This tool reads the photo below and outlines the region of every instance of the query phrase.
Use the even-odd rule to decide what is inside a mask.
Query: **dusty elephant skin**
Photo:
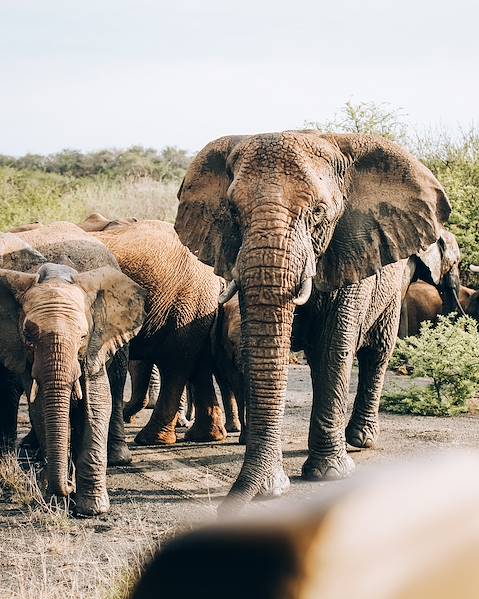
[[[102,244],[93,240],[77,226],[64,223],[53,224],[20,234],[15,243],[23,243],[22,261],[7,250],[12,247],[11,238],[2,235],[5,246],[3,265],[12,269],[0,269],[0,308],[3,325],[0,343],[0,360],[7,370],[20,376],[30,402],[30,416],[47,461],[48,487],[51,494],[65,496],[75,489],[68,477],[68,453],[70,414],[72,408],[75,423],[72,435],[72,447],[76,468],[76,485],[75,501],[77,513],[91,515],[107,511],[109,504],[106,484],[107,444],[112,402],[106,364],[140,329],[144,316],[144,291],[120,271],[114,258]],[[123,436],[115,439],[118,430],[114,428],[112,439],[126,448]],[[51,262],[56,259],[78,267]],[[23,272],[16,269],[21,266],[34,272]]]
[[[93,234],[105,244],[116,257],[123,272],[129,276],[148,291],[146,306],[147,316],[140,332],[130,345],[130,355],[132,360],[141,360],[158,365],[161,377],[161,388],[158,400],[148,423],[136,437],[135,442],[140,445],[169,444],[176,442],[175,428],[181,395],[187,381],[195,407],[195,422],[186,435],[186,440],[203,441],[223,440],[226,436],[221,409],[218,404],[213,385],[212,374],[213,368],[209,337],[217,314],[218,298],[222,285],[221,279],[215,275],[212,268],[201,263],[180,241],[172,225],[159,221],[142,221],[108,228]],[[136,389],[139,397],[145,397],[147,387]],[[147,386],[149,377],[142,377]]]
[[[289,484],[282,467],[281,432],[294,307],[306,303],[314,283],[314,290],[304,312],[307,331],[323,329],[317,340],[312,333],[306,340],[314,390],[308,459],[302,473],[308,478],[343,477],[352,472],[353,464],[346,452],[344,425],[346,392],[352,358],[358,349],[364,348],[360,378],[362,388],[350,427],[350,439],[366,447],[377,433],[377,416],[372,418],[398,322],[403,264],[391,265],[427,248],[439,238],[441,224],[449,215],[450,205],[441,186],[428,169],[398,145],[373,136],[320,134],[311,130],[239,137],[225,137],[211,143],[200,152],[189,167],[179,193],[179,209],[175,226],[182,241],[202,260],[215,266],[215,272],[232,281],[228,295],[239,289],[242,355],[248,387],[248,435],[244,464],[224,507],[242,504],[260,492],[279,495]]]

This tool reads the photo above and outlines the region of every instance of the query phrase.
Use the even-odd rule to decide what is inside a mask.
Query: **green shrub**
[[[390,366],[394,368],[405,367],[412,370],[412,378],[429,377],[433,382],[424,387],[414,385],[408,388],[391,390],[383,393],[381,404],[383,410],[396,413],[408,413],[425,415],[448,416],[467,411],[469,403],[479,390],[479,335],[477,322],[472,318],[465,316],[458,319],[453,314],[448,316],[440,316],[436,325],[429,321],[422,322],[419,336],[398,340]]]
[[[460,247],[462,256],[461,271],[461,279],[464,285],[477,287],[479,283],[479,277],[469,271],[469,263],[479,264],[479,132],[472,127],[469,131],[463,132],[454,140],[444,133],[429,137],[425,136],[417,142],[417,154],[431,170],[446,189],[452,205],[452,213],[446,227],[453,232],[457,239]]]
[[[152,148],[144,148],[140,146],[133,146],[124,150],[112,149],[106,149],[88,153],[67,149],[57,153],[44,156],[33,154],[27,154],[18,158],[6,155],[0,155],[0,166],[6,166],[18,170],[41,171],[48,173],[53,173],[78,178],[100,176],[113,178],[136,177],[148,177],[160,181],[176,181],[182,178],[191,159],[187,151],[172,146],[168,146],[159,151]]]

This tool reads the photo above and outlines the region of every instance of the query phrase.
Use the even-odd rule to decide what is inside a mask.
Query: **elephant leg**
[[[346,296],[343,301],[330,304],[328,319],[321,331],[317,323],[313,335],[314,343],[306,345],[305,352],[311,371],[313,390],[313,401],[308,442],[309,455],[302,469],[302,477],[308,480],[338,479],[348,477],[355,468],[353,461],[346,451],[345,422],[352,365],[356,349],[358,330],[358,315],[353,305],[348,305]]]
[[[201,359],[190,379],[189,389],[191,393],[193,403],[195,407],[195,419],[193,424],[188,430],[185,435],[185,440],[190,441],[202,442],[211,441],[221,441],[225,439],[227,435],[224,425],[224,418],[223,413],[217,399],[214,387],[212,371],[208,359]]]
[[[359,378],[357,391],[352,414],[346,430],[346,439],[349,444],[355,447],[362,448],[374,447],[379,433],[379,426],[378,417],[380,397],[389,360],[395,345],[397,326],[401,309],[399,302],[393,302],[385,311],[368,334],[369,343],[358,351]]]
[[[400,315],[399,327],[398,332],[398,338],[403,339],[410,335],[409,334],[408,310],[407,298],[406,296],[401,304]]]
[[[147,406],[148,402],[148,396],[150,381],[154,364],[146,360],[130,360],[128,367],[131,379],[131,399],[124,405],[123,412],[123,417],[125,422],[129,423],[134,415]]]
[[[215,372],[215,376],[221,395],[225,417],[225,427],[227,432],[241,432],[241,424],[239,416],[239,407],[232,389],[227,380],[221,372]]]
[[[179,427],[189,427],[192,423],[190,418],[188,418],[189,406],[190,401],[188,392],[186,387],[183,392],[180,400],[180,404],[178,412],[178,418],[176,426]]]
[[[108,376],[110,385],[112,400],[112,412],[109,425],[108,444],[108,466],[128,465],[132,459],[131,453],[126,443],[123,416],[123,402],[124,390],[128,367],[128,346],[124,346],[117,351],[108,368]]]
[[[146,408],[151,409],[155,407],[157,399],[159,395],[161,382],[160,379],[160,374],[158,368],[154,364],[151,371],[151,372],[147,394],[148,394],[148,398]]]
[[[153,445],[174,444],[176,441],[176,431],[175,431],[181,397],[186,384],[186,375],[182,372],[178,372],[172,369],[163,367],[159,367],[161,379],[160,393],[150,419],[143,429],[135,436],[135,443],[139,445]]]
[[[23,389],[16,375],[0,365],[0,400],[2,403],[2,417],[0,420],[0,454],[15,450],[17,435],[17,426],[19,402]]]
[[[108,432],[112,406],[109,382],[105,367],[102,367],[97,373],[85,375],[85,384],[86,392],[80,406],[83,406],[81,445],[76,463],[76,479],[75,510],[79,515],[92,516],[108,511],[109,507],[109,499],[106,486],[107,452]]]

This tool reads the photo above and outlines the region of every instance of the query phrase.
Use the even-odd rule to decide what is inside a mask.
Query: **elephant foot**
[[[200,418],[196,418],[192,426],[187,431],[185,434],[185,441],[203,442],[222,441],[226,438],[227,434],[223,422],[223,415],[221,410],[218,406],[211,409],[209,409],[207,414]]]
[[[168,427],[157,429],[148,428],[148,425],[138,433],[135,438],[134,441],[136,445],[141,445],[145,446],[152,445],[170,445],[175,444],[177,439],[175,430]]]
[[[355,464],[351,457],[343,449],[338,455],[317,458],[309,457],[304,464],[302,470],[302,475],[303,479],[310,481],[333,480],[337,480],[349,477],[355,469]]]
[[[232,433],[241,432],[241,424],[239,420],[239,418],[235,418],[231,419],[227,419],[225,426],[225,428],[228,433]]]
[[[74,499],[75,503],[74,510],[75,515],[81,517],[92,517],[107,512],[110,507],[110,503],[107,491],[106,490],[98,495],[81,495],[77,493]]]
[[[193,421],[188,420],[185,415],[181,414],[179,414],[178,419],[176,425],[177,428],[187,428],[192,426],[193,422]]]
[[[128,409],[126,406],[123,411],[123,419],[125,423],[130,423],[134,421],[135,419],[135,415],[139,412],[141,408],[139,409]]]
[[[247,441],[247,432],[246,430],[242,430],[239,437],[238,442],[241,445],[246,445]]]
[[[130,464],[132,460],[132,455],[125,441],[116,443],[113,447],[108,447],[108,466],[122,466]]]
[[[363,422],[361,423],[351,420],[346,428],[346,441],[352,446],[358,448],[371,448],[375,447],[379,433],[379,427],[377,422]]]
[[[290,482],[289,478],[284,471],[282,464],[275,469],[275,470],[263,483],[258,493],[261,498],[272,498],[281,496],[290,488]]]

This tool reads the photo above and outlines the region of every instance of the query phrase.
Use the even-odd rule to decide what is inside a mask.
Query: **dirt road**
[[[186,528],[214,518],[218,500],[226,493],[239,471],[244,449],[237,444],[237,436],[230,437],[225,443],[196,445],[181,442],[182,433],[175,447],[132,447],[133,463],[128,467],[111,469],[108,474],[108,485],[112,506],[109,514],[89,520],[75,520],[52,526],[7,502],[0,502],[0,586],[3,598],[20,597],[40,599],[58,596],[47,592],[53,580],[56,587],[63,590],[59,597],[74,591],[76,597],[104,597],[104,591],[121,572],[130,555],[146,544],[152,546],[179,527]],[[423,452],[428,449],[444,450],[451,447],[479,448],[479,416],[444,418],[388,415],[383,413],[381,417],[381,434],[378,447],[373,450],[355,451],[353,455],[358,471],[395,459],[407,460],[413,452]],[[306,457],[308,425],[312,394],[308,367],[303,365],[291,365],[290,370],[284,431],[284,451],[285,467],[292,484],[289,492],[283,501],[301,499],[307,501],[342,483],[307,483],[300,479],[301,466]],[[144,411],[136,423],[127,427],[129,442],[149,416],[149,411]],[[19,582],[25,577],[25,567],[37,586],[35,590],[24,589],[21,596]],[[252,509],[269,509],[271,502],[256,502]],[[356,370],[351,387],[351,402],[357,379]],[[388,384],[398,377],[388,372]],[[39,592],[45,586],[45,595]]]

